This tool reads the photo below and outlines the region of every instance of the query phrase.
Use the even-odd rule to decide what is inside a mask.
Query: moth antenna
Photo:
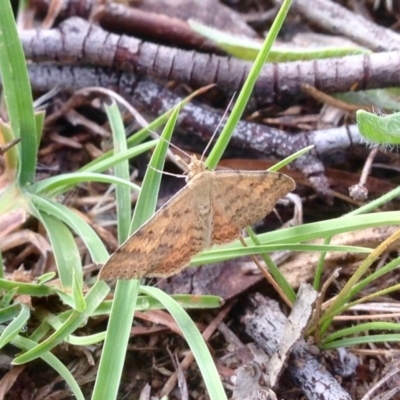
[[[157,169],[149,165],[148,166],[148,167],[161,174],[175,177],[180,178],[185,178],[187,177],[182,174],[176,174],[160,170]],[[184,162],[183,159],[182,161]]]
[[[189,158],[192,156],[174,144],[170,141],[165,140],[165,139],[158,135],[158,138],[167,142],[169,146],[174,148]],[[175,159],[176,157],[180,158],[179,156],[175,155],[174,154]]]
[[[86,96],[92,93],[101,93],[107,96],[121,105],[123,105],[131,114],[139,124],[142,128],[146,128],[149,124],[145,118],[126,100],[120,95],[109,89],[98,87],[86,87],[88,88],[81,89],[75,92],[75,95],[81,95]]]
[[[92,92],[96,92],[101,93],[109,97],[118,103],[124,106],[131,114],[139,124],[142,128],[147,129],[151,134],[151,138],[161,138],[159,134],[147,128],[149,124],[145,118],[127,101],[120,95],[108,89],[97,87],[89,87],[87,88],[78,90],[74,94],[87,95]],[[170,149],[167,149],[167,158],[176,164],[174,156]],[[173,145],[170,141],[168,145]],[[178,149],[183,152],[182,150]]]
[[[218,124],[211,137],[202,154],[200,161],[204,161],[204,157],[215,137],[218,132],[221,125],[225,119],[233,103],[234,99],[236,95],[236,92],[234,92],[227,107],[224,112]]]
[[[170,149],[168,149],[167,154],[168,159],[185,172],[189,171],[188,164],[188,163],[184,161],[181,157],[177,155],[172,153]],[[160,136],[160,135],[154,132],[153,131],[153,135],[157,137],[158,139],[162,140],[168,144],[168,146],[175,148],[178,151],[185,155],[188,159],[192,159],[192,156],[174,144],[170,141],[168,141]]]

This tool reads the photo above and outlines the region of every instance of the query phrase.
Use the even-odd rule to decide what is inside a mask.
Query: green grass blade
[[[141,191],[136,204],[130,228],[130,234],[131,234],[150,218],[155,212],[161,180],[161,172],[164,168],[164,164],[166,155],[168,148],[178,116],[180,106],[177,106],[167,123],[157,146],[149,163],[142,185]]]
[[[107,399],[115,399],[118,391],[126,349],[133,318],[139,287],[139,280],[129,280],[125,281],[119,280],[118,279],[108,327],[98,373],[92,398],[94,400],[105,399],[105,393],[107,393]],[[155,149],[149,164],[136,205],[130,229],[131,232],[136,229],[154,213],[156,205],[158,192],[161,179],[160,172],[163,169],[165,157],[177,118],[179,108],[177,107],[172,114]]]
[[[40,341],[44,337],[48,335],[50,330],[50,326],[46,321],[42,321],[42,322],[35,330],[30,336],[29,339],[30,339],[36,343]]]
[[[16,287],[15,287],[10,290],[4,293],[3,297],[1,298],[1,302],[0,304],[2,308],[5,307],[7,308],[9,305],[13,304],[14,300],[15,297],[18,292]]]
[[[268,168],[268,172],[269,171],[275,172],[278,171],[285,166],[289,164],[296,159],[308,152],[315,147],[314,145],[310,145],[294,153],[282,160],[273,165],[272,167]]]
[[[118,238],[119,243],[125,242],[129,234],[131,215],[131,197],[129,188],[122,185],[116,185],[117,222]],[[124,126],[118,107],[114,101],[110,106],[105,106],[106,110],[113,134],[114,154],[122,153],[127,150],[127,145]],[[114,172],[115,177],[130,183],[129,164],[128,160],[125,160],[120,163],[115,165]]]
[[[56,273],[54,272],[49,272],[44,274],[39,277],[37,277],[37,282],[40,284],[44,284],[54,279],[56,275]]]
[[[345,218],[341,217],[329,220],[321,221],[278,230],[257,235],[262,244],[299,243],[347,232],[355,230],[378,226],[386,226],[395,224],[395,221],[400,221],[400,211],[390,211],[388,212],[381,212],[372,214],[354,215],[349,215]],[[232,243],[224,246],[225,249],[230,248],[238,248],[243,247],[238,240]],[[250,239],[246,238],[245,240],[249,247],[252,245]],[[206,254],[207,252],[202,253]]]
[[[98,173],[86,172],[77,172],[75,173],[70,173],[48,178],[38,182],[30,186],[29,189],[32,193],[39,194],[45,194],[48,196],[58,195],[66,191],[71,189],[81,183],[92,182],[99,182],[113,184],[117,185],[117,187],[122,186],[139,192],[140,188],[136,185],[127,180],[112,176]]]
[[[36,317],[42,321],[41,327],[41,332],[36,332],[30,337],[33,341],[35,336],[37,342],[39,340],[46,334],[50,327],[56,331],[62,328],[63,325],[66,321],[71,315],[73,311],[69,310],[58,315],[51,314],[47,312],[36,311],[35,317]],[[105,332],[101,332],[96,334],[91,335],[81,336],[70,335],[66,338],[66,342],[72,345],[82,346],[86,346],[99,343],[104,340],[105,336]],[[92,314],[92,318],[93,316],[96,314]]]
[[[73,282],[73,272],[79,276],[80,286],[82,290],[83,280],[82,267],[81,258],[78,247],[69,229],[58,219],[48,214],[37,212],[36,215],[44,225],[52,247],[59,276],[64,291],[69,292],[72,290]]]
[[[379,343],[387,343],[385,342],[392,343],[390,342],[396,343],[400,342],[400,334],[383,334],[379,335],[372,335],[360,336],[333,341],[326,344],[321,344],[321,349],[325,350],[337,348],[342,347],[351,347],[362,344],[366,344],[368,345],[372,343],[376,344]]]
[[[267,253],[262,252],[260,255],[264,261],[270,273],[276,282],[287,298],[290,302],[294,303],[296,296],[295,292],[279,269],[278,267],[272,259],[272,257]],[[258,246],[262,246],[257,236],[249,226],[246,230],[254,245]]]
[[[74,311],[60,329],[59,329],[44,341],[25,353],[15,358],[13,362],[16,365],[26,363],[42,356],[59,344],[68,338],[68,336],[85,323],[86,323],[88,318],[90,318],[94,310],[96,310],[109,292],[108,286],[103,281],[97,281],[86,295],[85,299],[87,307],[84,312],[80,313],[81,312]]]
[[[262,245],[278,245],[282,243],[286,245],[317,239],[321,237],[330,236],[351,231],[377,226],[393,225],[393,221],[400,221],[400,212],[396,211],[392,212],[386,212],[356,216],[349,216],[346,218],[340,218],[319,222],[306,224],[299,226],[288,228],[266,233],[260,234],[257,237]],[[205,263],[212,258],[208,254],[215,254],[222,250],[228,253],[229,249],[243,249],[242,244],[238,241],[226,245],[220,250],[217,248],[205,251],[191,259],[191,265],[199,265]],[[250,238],[244,240],[250,249],[253,245]]]
[[[12,281],[4,279],[0,279],[0,289],[7,291],[11,291],[11,290],[15,289],[17,294],[23,294],[31,296],[48,296],[56,294],[56,288],[49,286],[30,283],[25,283]]]
[[[93,229],[75,213],[67,207],[63,205],[48,199],[45,199],[32,193],[30,196],[33,204],[39,211],[41,213],[46,213],[55,217],[62,221],[74,231],[84,242],[91,255],[93,262],[104,264],[109,255],[103,243]]]
[[[243,60],[254,61],[262,45],[259,40],[237,36],[231,34],[224,31],[209,27],[193,20],[188,21],[190,26],[195,32],[216,43],[222,49],[232,56]],[[347,55],[364,54],[372,53],[363,47],[349,46],[327,46],[315,48],[279,46],[274,46],[268,54],[267,62],[288,62],[302,60],[308,60],[321,59],[335,57],[342,57]]]
[[[91,400],[110,399],[116,399],[120,382],[123,367],[126,354],[127,345],[132,325],[133,316],[140,284],[138,280],[129,280],[125,281],[117,281],[117,285],[115,291],[107,330],[95,385]]]
[[[0,309],[0,324],[2,324],[11,320],[12,320],[18,316],[21,310],[21,306],[19,303],[15,303],[15,304],[4,306]]]
[[[19,182],[22,187],[34,181],[36,171],[37,153],[38,146],[37,135],[37,127],[34,115],[32,95],[23,50],[21,45],[16,27],[12,10],[9,0],[4,0],[0,2],[0,47],[1,51],[0,64],[0,70],[2,78],[4,94],[5,99],[12,129],[16,138],[21,138],[21,143],[18,145],[21,149],[21,153],[19,169]]]
[[[249,245],[248,247],[234,248],[235,249],[229,248],[213,249],[203,253],[201,255],[197,256],[191,261],[190,265],[200,265],[220,262],[240,257],[251,255],[257,255],[263,253],[268,253],[278,251],[310,252],[324,252],[328,251],[335,252],[343,252],[362,253],[369,254],[372,249],[355,246],[349,246],[319,245],[297,244],[283,243],[285,244],[259,245]]]
[[[211,169],[215,169],[230,140],[231,136],[245,109],[252,92],[257,79],[260,73],[262,68],[266,61],[273,43],[274,42],[283,23],[291,4],[291,0],[284,0],[282,5],[261,48],[245,82],[236,102],[228,119],[216,143],[206,161],[206,166]]]
[[[351,299],[358,293],[371,283],[378,279],[380,277],[387,273],[391,272],[400,267],[400,257],[397,258],[386,264],[372,273],[367,276],[359,282],[351,289],[350,294]]]
[[[172,295],[171,297],[179,304],[185,309],[200,309],[219,308],[223,304],[223,300],[219,296],[205,295],[199,296],[187,295],[183,294],[181,295]],[[164,309],[164,306],[159,302],[157,300],[147,296],[139,296],[137,300],[136,310],[155,310]],[[104,301],[95,312],[94,316],[103,315],[108,315],[111,310],[112,301]]]
[[[338,339],[346,336],[355,335],[373,330],[374,331],[378,330],[389,331],[395,331],[400,330],[400,324],[396,323],[381,321],[376,321],[372,322],[362,323],[346,328],[337,330],[333,333],[325,337],[323,344],[325,345]]]
[[[83,292],[83,288],[82,271],[79,272],[81,273],[76,273],[74,268],[73,273],[73,279],[72,296],[74,300],[75,310],[82,312],[86,309],[86,304]]]
[[[2,333],[0,337],[0,349],[13,340],[21,331],[26,325],[30,317],[30,311],[27,306],[23,304],[19,304],[20,311],[13,321],[9,323]]]
[[[172,316],[181,330],[196,360],[207,388],[211,400],[220,400],[227,399],[218,371],[212,358],[206,343],[204,339],[193,321],[183,308],[168,295],[159,289],[154,287],[141,287],[141,292],[155,298],[162,303]]]
[[[128,159],[133,158],[154,148],[158,142],[158,139],[138,145],[123,152],[118,153],[113,155],[111,152],[95,160],[81,168],[78,172],[96,172],[98,173],[103,172]]]
[[[77,400],[85,400],[83,395],[78,384],[71,373],[61,361],[51,353],[47,352],[41,355],[41,358],[61,376],[65,381],[71,390],[73,394]],[[32,350],[38,344],[33,341],[29,339],[17,336],[12,340],[11,344],[23,350]]]

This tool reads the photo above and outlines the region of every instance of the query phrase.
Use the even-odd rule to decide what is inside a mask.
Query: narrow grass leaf
[[[0,2],[0,47],[1,51],[0,64],[0,73],[2,80],[6,104],[12,130],[16,138],[21,138],[21,155],[19,169],[19,182],[22,187],[34,181],[36,171],[37,153],[38,145],[36,128],[37,128],[34,115],[32,94],[23,51],[19,38],[15,23],[12,9],[9,0],[4,0]]]
[[[110,399],[116,398],[120,381],[125,354],[137,298],[139,287],[139,280],[128,280],[126,281],[118,280],[114,296],[106,337],[100,362],[99,370],[94,389],[92,400],[103,399],[104,392],[108,394]],[[177,107],[172,114],[154,151],[144,178],[142,186],[136,205],[130,228],[131,233],[144,223],[155,211],[161,177],[159,171],[163,169],[165,159],[168,147],[178,115],[179,107]],[[112,364],[113,368],[109,369]]]
[[[83,278],[82,274],[82,270],[78,273],[77,274],[74,268],[73,273],[73,279],[72,296],[74,300],[75,307],[74,307],[76,311],[82,312],[85,310],[86,306],[85,298],[84,297],[82,283],[83,283],[82,278]]]
[[[117,223],[118,242],[121,243],[125,241],[128,237],[131,217],[131,197],[129,187],[121,185],[116,185],[116,191]],[[117,105],[114,100],[110,106],[105,105],[106,112],[110,123],[113,136],[114,150],[114,154],[122,153],[127,150],[127,145],[125,131],[121,115]],[[130,184],[129,163],[127,159],[114,166],[114,173],[115,177],[122,181],[129,182]]]
[[[43,109],[43,111],[36,111],[34,115],[35,120],[36,132],[36,139],[38,144],[40,143],[42,135],[44,125],[45,121],[46,113]]]
[[[185,309],[212,309],[221,307],[223,303],[223,299],[217,296],[207,295],[202,296],[192,295],[187,295],[183,294],[181,295],[171,295],[172,298]],[[155,299],[148,296],[138,296],[137,302],[135,310],[140,311],[155,310],[164,309],[164,305]],[[111,312],[112,301],[104,301],[96,310],[93,316],[107,315]]]
[[[305,242],[323,237],[336,235],[342,233],[378,226],[387,226],[392,225],[396,221],[400,221],[400,211],[390,211],[388,212],[380,212],[372,214],[368,214],[351,216],[347,215],[346,218],[341,217],[333,219],[282,229],[267,233],[259,234],[258,238],[262,244],[296,243]],[[224,246],[224,248],[235,248],[243,246],[238,240],[232,243]],[[250,247],[251,242],[247,237],[245,240]]]
[[[46,321],[42,321],[40,324],[28,338],[36,343],[37,343],[41,340],[46,336],[48,336],[49,332],[50,332],[51,328],[50,324],[45,320]]]
[[[4,324],[4,323],[14,319],[17,317],[21,310],[21,306],[20,303],[16,303],[11,305],[6,306],[2,306],[0,309],[0,324]]]
[[[353,347],[362,344],[366,344],[368,345],[372,343],[376,344],[379,343],[396,343],[400,342],[400,334],[383,334],[379,335],[370,335],[347,338],[330,342],[326,344],[321,344],[321,349],[326,350],[333,349],[341,347]]]
[[[49,272],[42,275],[37,278],[36,279],[37,283],[40,284],[44,284],[54,279],[56,275],[56,273],[54,272]]]
[[[61,329],[66,320],[70,317],[73,311],[69,310],[60,314],[56,315],[52,314],[48,312],[42,312],[38,310],[35,316],[42,321],[41,326],[40,324],[41,330],[40,332],[36,332],[31,337],[32,340],[39,341],[45,336],[51,327],[55,331]],[[83,336],[69,335],[66,340],[68,344],[80,346],[86,346],[96,344],[104,340],[105,336],[105,332],[101,332],[96,334]],[[92,317],[96,315],[97,314],[92,314]]]
[[[346,216],[351,216],[365,214],[371,212],[399,196],[400,196],[400,187],[398,187],[370,202],[346,214]]]
[[[204,339],[193,321],[183,308],[168,295],[159,289],[154,287],[141,287],[141,292],[155,298],[164,305],[164,306],[173,317],[177,324],[180,328],[196,360],[207,388],[211,400],[220,400],[227,399],[219,374],[206,343]]]
[[[223,154],[224,153],[236,126],[240,119],[246,107],[249,100],[255,84],[263,66],[266,61],[272,45],[276,38],[283,23],[289,9],[291,2],[290,0],[284,0],[267,36],[260,50],[245,82],[229,117],[226,122],[224,127],[218,139],[206,161],[206,166],[212,170],[216,167]]]
[[[125,151],[113,155],[111,152],[87,164],[77,172],[95,172],[100,173],[112,168],[117,164],[126,160],[133,158],[150,150],[154,148],[158,142],[158,139],[157,139],[136,146]]]
[[[295,160],[311,150],[315,147],[314,145],[310,145],[294,153],[282,160],[273,165],[272,167],[268,168],[268,171],[272,171],[274,172],[278,171]]]
[[[48,178],[31,185],[29,189],[32,193],[45,195],[50,197],[51,196],[59,195],[75,187],[80,183],[97,182],[113,184],[117,185],[117,187],[122,186],[139,192],[140,187],[132,183],[128,180],[121,179],[121,178],[99,173],[79,172],[75,172],[73,173],[65,174]]]
[[[394,243],[400,239],[400,229],[383,242],[369,254],[367,258],[362,262],[333,301],[324,313],[319,322],[321,327],[319,331],[323,334],[326,332],[330,325],[332,318],[337,312],[349,300],[351,291],[361,278],[384,251],[387,250],[389,245]]]
[[[1,297],[1,307],[7,307],[11,304],[12,304],[17,293],[17,289],[18,288],[14,287],[4,293],[3,297]]]
[[[361,280],[350,290],[350,297],[353,298],[356,294],[360,292],[367,286],[371,283],[375,281],[382,276],[390,272],[391,272],[400,267],[400,257],[398,257],[377,270],[370,274],[365,278]]]
[[[27,306],[23,304],[19,304],[20,308],[20,312],[13,320],[13,321],[8,324],[3,331],[0,337],[0,349],[4,347],[5,345],[9,343],[25,328],[28,321],[30,317],[30,311]]]
[[[51,200],[32,194],[30,195],[33,205],[42,213],[46,213],[55,217],[64,222],[68,226],[81,238],[91,255],[93,262],[98,263],[104,263],[107,259],[109,255],[103,243],[93,229],[75,213],[67,207]]]
[[[27,351],[27,352],[15,358],[12,362],[16,365],[23,364],[42,356],[59,344],[68,338],[68,336],[85,323],[86,323],[88,318],[90,318],[94,310],[97,309],[108,293],[110,288],[102,281],[96,281],[85,297],[86,307],[85,311],[81,313],[82,312],[73,311],[62,327],[41,343]]]
[[[219,47],[230,55],[237,58],[250,61],[254,61],[261,48],[262,44],[259,40],[237,36],[218,29],[212,28],[193,20],[188,20],[190,27],[197,33],[214,42]],[[347,55],[364,54],[372,53],[368,49],[354,46],[327,46],[314,48],[281,46],[276,46],[271,48],[267,58],[267,62],[288,62],[292,61],[321,59],[335,57],[342,57]]]
[[[106,336],[106,331],[98,333],[95,334],[82,336],[70,335],[68,341],[69,344],[75,346],[89,346],[96,345],[104,341]]]
[[[325,345],[331,342],[346,336],[355,335],[361,333],[372,331],[380,330],[389,331],[393,331],[400,330],[400,324],[396,323],[381,321],[376,321],[374,322],[360,323],[360,324],[352,326],[348,328],[340,329],[337,330],[333,333],[325,337],[323,343]]]
[[[32,283],[26,283],[13,281],[5,279],[0,279],[0,289],[7,291],[15,290],[19,294],[23,294],[36,297],[53,295],[56,293],[56,289],[54,287]]]
[[[73,272],[79,277],[79,283],[81,290],[83,285],[83,279],[81,258],[78,247],[70,231],[63,222],[49,214],[38,212],[37,216],[43,224],[45,228],[51,244],[60,280],[64,291],[69,293],[72,291],[73,281]]]
[[[130,235],[150,218],[155,212],[161,180],[161,172],[164,168],[165,158],[178,116],[180,106],[177,106],[167,123],[158,144],[155,149],[150,161],[142,185],[141,191],[136,204],[130,228]]]
[[[372,250],[368,248],[356,246],[315,245],[301,244],[294,244],[284,244],[262,245],[250,245],[246,247],[231,249],[222,248],[209,250],[197,256],[192,259],[190,265],[194,266],[199,265],[220,262],[235,258],[251,255],[260,254],[266,252],[282,251],[309,252],[322,252],[326,251],[337,252],[343,252],[362,253],[369,254]]]
[[[63,378],[77,400],[85,400],[81,390],[78,384],[71,373],[65,365],[61,363],[59,359],[49,352],[46,352],[41,355],[42,360],[44,361],[52,368]],[[20,349],[29,351],[35,348],[37,343],[29,339],[22,337],[18,335],[12,340],[11,344],[15,346]],[[2,328],[0,326],[0,331]]]
[[[263,260],[268,268],[268,270],[281,289],[284,293],[287,298],[290,302],[294,303],[296,296],[295,292],[277,266],[268,253],[263,252],[259,254]],[[247,227],[246,230],[254,245],[258,247],[258,246],[262,246],[257,236],[253,230],[249,227]]]

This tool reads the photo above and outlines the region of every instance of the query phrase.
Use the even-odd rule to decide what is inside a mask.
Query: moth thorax
[[[191,156],[191,161],[188,166],[188,175],[187,180],[190,180],[195,176],[207,170],[205,166],[203,161],[196,158],[198,157],[195,156]]]

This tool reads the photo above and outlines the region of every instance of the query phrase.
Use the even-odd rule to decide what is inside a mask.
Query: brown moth
[[[272,211],[277,201],[295,188],[295,183],[291,178],[283,174],[265,171],[244,171],[232,170],[210,171],[206,169],[202,161],[193,156],[189,165],[189,172],[186,178],[187,184],[165,204],[118,248],[100,270],[99,277],[105,280],[114,278],[125,279],[149,277],[167,277],[176,274],[188,265],[193,256],[215,244],[225,244],[238,238],[242,229],[254,223]]]

